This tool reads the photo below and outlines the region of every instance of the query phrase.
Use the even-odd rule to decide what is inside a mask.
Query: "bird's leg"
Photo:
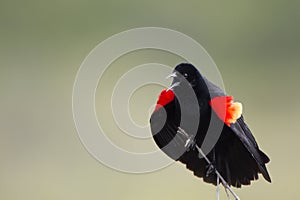
[[[217,176],[217,180],[216,193],[216,199],[219,200],[220,189],[219,184],[219,176]]]
[[[204,158],[208,164],[214,167],[214,166],[211,162],[207,157],[200,147],[195,142],[193,137],[188,135],[183,129],[179,127],[178,129],[178,133],[182,134],[182,135],[186,136],[187,140],[185,147],[189,146],[189,144],[193,144],[192,146],[198,150],[199,154],[199,158]],[[240,200],[239,198],[234,191],[233,191],[225,180],[218,171],[219,170],[215,169],[215,172],[218,178],[221,180],[222,184],[227,192],[229,191],[234,197],[236,200]],[[228,194],[227,196],[229,196]]]
[[[185,144],[185,147],[187,150],[188,151],[192,149],[195,149],[196,142],[195,142],[193,137],[191,135],[187,140]]]
[[[217,176],[218,176],[222,183],[222,184],[227,192],[227,189],[234,197],[236,200],[240,200],[239,198],[234,191],[233,191],[225,180],[218,171],[219,170],[215,169],[215,172]],[[208,164],[213,164],[210,161],[199,146],[197,145],[195,146],[199,153],[199,155],[200,155],[206,160]]]
[[[215,172],[216,176],[216,199],[219,200],[220,190],[219,183],[220,185],[220,179],[219,174],[218,176]],[[213,150],[213,155],[212,162],[215,163],[216,163],[216,158],[215,147]],[[215,171],[217,171],[216,166],[215,169],[214,167]]]
[[[207,170],[206,173],[206,177],[207,177],[213,173],[214,171],[215,173],[215,168],[213,164],[211,163],[206,166]]]
[[[178,129],[177,133],[181,134],[182,136],[186,137],[186,140],[185,147],[187,151],[190,151],[191,149],[195,149],[196,143],[194,139],[194,136],[191,136],[186,133],[181,127],[178,127]]]
[[[228,199],[229,200],[230,200],[230,195],[229,195],[227,187],[224,187],[226,195]]]
[[[213,173],[215,173],[216,169],[215,165],[216,163],[215,149],[213,149],[212,152],[212,161],[209,163],[208,164],[206,173],[206,177],[207,177]]]

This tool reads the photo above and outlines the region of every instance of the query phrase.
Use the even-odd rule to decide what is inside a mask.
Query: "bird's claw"
[[[178,133],[183,136],[186,140],[186,142],[184,146],[185,147],[187,151],[194,150],[196,147],[196,143],[194,139],[194,136],[192,135],[187,134],[181,127],[178,127],[178,129],[177,133]]]
[[[185,147],[187,150],[188,151],[192,150],[190,149],[195,149],[196,143],[193,137],[190,137],[186,140]]]
[[[207,177],[213,173],[215,173],[215,168],[213,164],[208,164],[207,166],[206,177]]]

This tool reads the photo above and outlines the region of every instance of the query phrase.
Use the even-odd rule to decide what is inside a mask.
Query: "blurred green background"
[[[99,43],[114,34],[136,27],[155,26],[173,29],[189,35],[205,47],[216,63],[223,77],[227,92],[244,104],[244,115],[260,146],[271,157],[271,163],[267,165],[274,183],[269,184],[261,178],[250,186],[235,190],[243,200],[250,199],[299,199],[298,185],[300,164],[299,157],[299,120],[300,108],[299,104],[300,46],[300,1],[200,1],[98,1],[44,1],[16,1],[0,0],[0,161],[0,199],[16,200],[21,199],[62,199],[195,199],[215,199],[215,188],[196,178],[179,163],[153,173],[138,175],[120,173],[104,166],[90,156],[81,143],[76,132],[72,116],[72,87],[78,69],[85,56]],[[125,68],[147,62],[155,62],[174,65],[180,61],[179,57],[156,51],[144,51],[120,60],[112,66],[113,74],[121,75]],[[144,92],[151,89],[145,87],[145,91],[139,90],[131,102],[136,104],[132,111],[139,123],[144,124],[148,122],[148,114],[136,112],[148,111],[142,102],[154,103],[160,88],[155,88],[155,92]],[[111,128],[111,138],[122,144],[132,144],[132,141],[123,141],[124,135]],[[99,118],[103,117],[101,98],[97,93],[97,110]],[[112,81],[103,86],[108,95],[111,88]],[[147,143],[155,145],[150,139]],[[222,194],[223,199],[227,198]]]

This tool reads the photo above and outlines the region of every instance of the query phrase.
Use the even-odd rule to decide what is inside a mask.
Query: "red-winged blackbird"
[[[182,63],[176,66],[172,75],[173,82],[170,88],[162,91],[158,100],[150,121],[152,134],[155,141],[159,148],[165,152],[168,156],[185,164],[188,169],[193,171],[195,176],[202,177],[205,182],[217,185],[217,176],[212,168],[218,171],[229,185],[236,187],[240,187],[243,185],[249,185],[252,180],[257,180],[260,172],[269,183],[271,179],[266,168],[265,164],[270,161],[267,155],[260,150],[250,130],[244,121],[241,111],[242,108],[240,103],[235,103],[231,96],[226,96],[222,90],[204,77],[192,64],[186,63]],[[208,152],[207,157],[211,162],[209,165],[204,158],[199,157],[199,152],[197,148],[185,148],[186,140],[182,138],[178,132],[182,128],[188,131],[185,132],[189,134],[189,125],[181,128],[182,114],[184,112],[188,112],[185,115],[187,121],[196,123],[196,132],[193,137],[195,144],[201,147],[211,124],[221,124],[220,133],[213,148]],[[197,113],[197,109],[190,109],[188,105],[181,105],[185,102],[180,102],[178,96],[192,95],[185,92],[189,88],[183,86],[186,81],[192,89],[196,98],[196,103],[199,108],[198,110],[200,117],[194,117]],[[188,101],[184,103],[188,104]]]

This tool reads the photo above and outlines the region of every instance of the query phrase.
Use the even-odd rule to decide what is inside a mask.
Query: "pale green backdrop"
[[[45,1],[16,1],[0,0],[0,199],[11,200],[24,199],[28,200],[103,199],[155,199],[159,200],[172,199],[215,199],[215,188],[196,178],[179,163],[154,173],[138,175],[120,173],[104,166],[90,156],[81,144],[76,132],[72,116],[72,88],[76,73],[85,56],[100,42],[112,35],[131,28],[149,26],[155,26],[173,29],[189,35],[205,47],[216,63],[223,77],[227,92],[244,104],[244,115],[261,147],[271,157],[271,163],[267,165],[273,181],[271,185],[261,178],[250,186],[236,191],[243,200],[252,199],[300,199],[299,184],[300,173],[299,148],[300,131],[299,127],[300,109],[299,103],[300,47],[300,1],[209,1],[131,1],[69,1],[65,0]],[[148,62],[155,62],[174,65],[181,60],[173,55],[156,51],[143,51],[118,61],[111,70],[114,75],[118,75],[123,66],[131,66]],[[148,121],[148,107],[154,102],[160,88],[156,88],[154,92],[147,87],[138,91],[132,99],[130,108],[138,123],[145,125]],[[125,137],[115,128],[112,122],[107,122],[106,126],[112,129],[110,137],[120,145],[131,146],[132,141],[120,140]],[[103,117],[101,95],[97,92],[97,111],[99,118]],[[103,89],[109,94],[112,85],[108,84]],[[153,143],[149,140],[148,145]]]

